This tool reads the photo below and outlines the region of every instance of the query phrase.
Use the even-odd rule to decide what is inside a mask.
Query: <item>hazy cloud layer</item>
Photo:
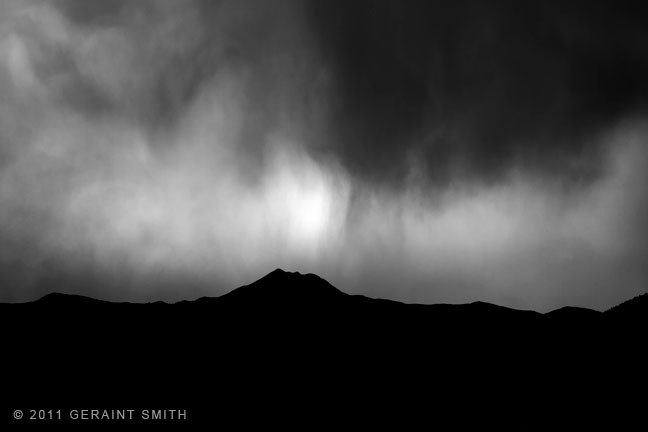
[[[568,304],[605,308],[646,290],[647,126],[644,111],[648,57],[641,48],[648,39],[639,11],[612,5],[561,6],[553,2],[498,3],[498,7],[481,2],[293,1],[63,1],[9,0],[0,6],[0,301],[23,301],[55,289],[121,300],[178,299],[220,294],[278,267],[318,273],[346,291],[413,302],[462,302],[480,300],[544,310]]]

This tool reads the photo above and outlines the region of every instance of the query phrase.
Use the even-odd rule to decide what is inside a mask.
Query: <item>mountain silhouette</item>
[[[230,302],[244,302],[249,305],[264,305],[305,307],[315,304],[319,307],[335,304],[348,296],[325,280],[313,274],[290,273],[277,269],[264,277],[249,285],[238,288],[222,296],[221,299]]]
[[[648,294],[642,294],[609,309],[605,314],[613,319],[625,321],[641,322],[645,325],[648,318],[647,312],[648,310]]]
[[[45,406],[96,406],[190,406],[194,422],[217,423],[226,418],[242,427],[260,419],[277,425],[295,421],[297,414],[316,419],[337,419],[345,412],[368,421],[360,413],[369,411],[375,420],[387,414],[409,412],[421,401],[440,407],[467,397],[478,397],[482,405],[495,401],[492,390],[505,390],[508,409],[518,404],[544,406],[540,389],[550,389],[552,404],[585,404],[589,410],[608,400],[606,396],[624,394],[619,383],[637,381],[637,371],[645,369],[645,355],[641,351],[648,308],[648,295],[640,296],[604,312],[568,307],[545,313],[517,310],[486,303],[419,305],[346,294],[316,275],[285,272],[279,268],[262,278],[219,297],[208,297],[175,303],[115,303],[53,292],[31,303],[0,304],[0,323],[5,332],[3,382],[5,397],[10,396],[11,406],[32,406],[42,399]]]

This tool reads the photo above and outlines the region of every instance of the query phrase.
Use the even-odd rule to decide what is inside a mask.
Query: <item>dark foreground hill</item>
[[[46,409],[187,408],[191,422],[218,424],[234,421],[241,428],[251,425],[304,426],[333,422],[350,415],[362,425],[391,418],[401,423],[413,418],[441,419],[450,408],[469,413],[480,407],[502,419],[545,416],[561,411],[581,413],[591,420],[621,400],[630,414],[636,401],[626,391],[626,384],[642,385],[647,357],[643,354],[648,313],[648,295],[641,296],[603,313],[579,308],[564,308],[545,314],[511,309],[479,302],[462,305],[412,305],[345,294],[317,276],[275,271],[256,282],[219,297],[168,304],[160,302],[146,304],[110,303],[78,296],[51,294],[28,304],[0,304],[0,321],[3,333],[3,420],[14,426],[25,424],[9,418],[14,409]],[[456,422],[472,418],[451,416]]]

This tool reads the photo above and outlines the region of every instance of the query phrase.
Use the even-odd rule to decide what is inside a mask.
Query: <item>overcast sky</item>
[[[26,301],[55,290],[115,300],[139,301],[192,299],[202,295],[218,295],[259,278],[275,268],[319,274],[345,292],[419,303],[487,301],[513,307],[545,311],[568,304],[603,309],[647,291],[648,276],[648,113],[648,16],[624,1],[543,1],[232,0],[177,1],[173,0],[4,0],[0,5],[0,301]]]

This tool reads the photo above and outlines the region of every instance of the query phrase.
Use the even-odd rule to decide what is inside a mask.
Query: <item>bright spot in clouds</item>
[[[425,183],[425,170],[412,169],[405,183],[387,189],[354,173],[343,161],[350,155],[376,163],[371,139],[338,143],[328,106],[337,103],[335,80],[311,43],[298,12],[271,6],[242,7],[240,2],[212,2],[222,7],[205,28],[198,9],[182,4],[182,13],[168,2],[132,2],[133,10],[152,12],[117,15],[96,25],[81,25],[68,18],[54,2],[0,1],[0,270],[8,281],[1,300],[28,300],[48,290],[50,274],[91,277],[98,291],[91,294],[87,285],[72,286],[69,290],[121,300],[151,300],[159,297],[158,285],[169,285],[171,300],[197,296],[186,292],[188,281],[200,281],[200,294],[216,295],[256,279],[276,267],[320,274],[344,291],[413,302],[461,302],[479,300],[545,310],[568,304],[605,308],[644,290],[646,247],[638,232],[645,232],[647,136],[644,118],[608,127],[609,135],[596,137],[609,152],[601,163],[602,173],[595,181],[564,187],[550,175],[536,177],[513,169],[496,182],[457,178],[436,189]],[[471,154],[471,144],[459,136],[445,151]],[[361,139],[396,125],[362,124]],[[413,143],[394,140],[386,154],[396,156]],[[540,150],[544,134],[531,147]],[[503,147],[525,149],[510,142]],[[555,151],[561,144],[547,143]]]
[[[313,254],[327,241],[332,240],[343,223],[345,200],[348,193],[348,186],[338,173],[328,172],[307,156],[296,151],[292,153],[280,150],[271,163],[270,173],[266,182],[267,197],[265,201],[268,208],[259,210],[273,216],[273,223],[284,228],[289,246],[300,253]]]

